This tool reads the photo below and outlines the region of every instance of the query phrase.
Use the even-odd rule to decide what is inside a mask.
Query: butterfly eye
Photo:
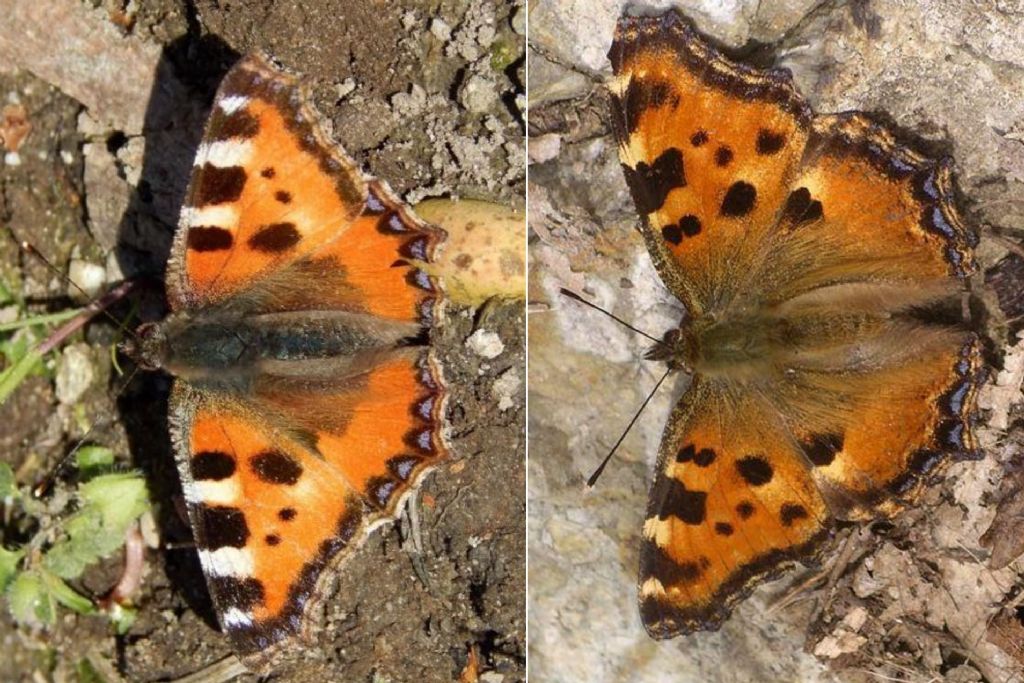
[[[144,340],[154,337],[159,326],[158,323],[149,322],[151,323],[144,323],[136,329],[136,335],[140,340]]]

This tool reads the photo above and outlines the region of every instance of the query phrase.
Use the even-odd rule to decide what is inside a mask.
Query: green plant
[[[137,472],[112,472],[113,453],[108,449],[88,445],[77,452],[77,461],[81,478],[72,495],[45,502],[36,499],[17,485],[11,467],[0,462],[0,498],[5,506],[18,506],[23,528],[35,528],[30,541],[14,548],[0,546],[0,591],[5,596],[9,613],[19,623],[45,628],[56,621],[58,604],[84,615],[99,611],[94,601],[74,590],[67,582],[77,580],[90,565],[110,555],[122,546],[128,529],[148,507],[148,495],[144,480]],[[135,613],[122,605],[105,612],[120,632],[126,629]]]

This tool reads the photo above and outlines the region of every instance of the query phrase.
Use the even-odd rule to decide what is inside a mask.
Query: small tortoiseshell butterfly
[[[672,11],[659,17],[621,17],[610,52],[613,129],[627,183],[643,221],[642,234],[662,281],[685,306],[687,317],[648,355],[692,374],[692,382],[665,427],[643,532],[639,582],[640,609],[647,631],[657,639],[718,626],[756,583],[777,574],[792,561],[810,558],[832,531],[835,521],[887,517],[915,500],[924,483],[941,472],[952,459],[977,456],[972,424],[976,393],[983,375],[979,340],[939,305],[955,297],[974,268],[975,235],[962,224],[955,205],[949,159],[934,160],[896,142],[890,131],[859,112],[815,116],[784,69],[759,70],[730,61]]]
[[[376,525],[392,518],[426,472],[447,456],[443,426],[446,392],[441,370],[428,344],[444,305],[437,281],[414,265],[430,262],[445,233],[417,219],[380,181],[364,176],[345,152],[324,133],[297,80],[257,53],[242,59],[223,79],[196,156],[166,278],[171,313],[162,323],[143,325],[134,354],[146,368],[162,368],[176,377],[170,403],[172,438],[196,545],[219,622],[238,655],[253,670],[265,670],[280,650],[296,636],[307,636],[327,576]]]

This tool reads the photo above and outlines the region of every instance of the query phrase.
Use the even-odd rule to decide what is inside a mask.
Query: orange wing
[[[177,377],[172,408],[177,456],[200,556],[221,626],[248,666],[264,671],[291,638],[307,633],[328,569],[338,564],[375,523],[394,517],[407,492],[447,453],[442,434],[445,394],[442,372],[426,344],[443,304],[438,282],[413,264],[430,262],[445,233],[420,221],[380,181],[363,177],[340,148],[323,133],[296,80],[257,54],[241,60],[223,80],[199,151],[167,279],[173,313],[152,338],[153,358]]]
[[[275,67],[266,56],[255,54],[243,59],[227,74],[215,98],[205,133],[197,152],[193,174],[180,219],[167,280],[169,298],[174,311],[197,309],[238,300],[256,284],[285,279],[281,274],[293,266],[301,270],[296,277],[320,273],[329,265],[336,265],[328,282],[334,290],[316,296],[341,307],[410,320],[418,318],[418,308],[427,295],[417,290],[430,279],[402,263],[412,256],[428,262],[444,233],[421,222],[401,206],[382,183],[365,179],[348,155],[324,133],[297,78]]]
[[[662,440],[655,480],[651,489],[640,562],[639,593],[641,616],[649,634],[661,639],[696,630],[718,627],[735,603],[744,597],[756,582],[777,573],[793,560],[803,559],[830,533],[831,517],[821,495],[809,477],[798,445],[793,441],[783,420],[762,397],[730,387],[727,383],[696,378],[670,418]]]
[[[974,269],[971,251],[977,239],[963,226],[953,206],[948,159],[936,162],[897,144],[889,132],[859,113],[814,117],[784,69],[759,70],[733,62],[703,40],[689,24],[672,12],[653,18],[622,17],[609,55],[615,74],[612,83],[612,124],[626,178],[644,225],[644,237],[663,280],[694,316],[726,305],[740,292],[751,298],[750,286],[769,284],[773,294],[794,295],[796,283],[781,288],[777,278],[795,272],[815,287],[831,276],[832,282],[888,278],[900,281],[964,277]],[[818,227],[818,234],[788,237]]]
[[[445,395],[436,365],[426,350],[408,349],[367,356],[331,378],[321,368],[317,378],[260,379],[250,399],[199,389],[178,381],[172,402],[179,467],[200,558],[220,623],[237,653],[253,670],[266,670],[284,644],[296,636],[309,637],[310,615],[320,603],[326,574],[361,542],[374,522],[392,517],[403,498],[446,454],[441,425]]]
[[[616,75],[610,85],[612,96],[612,125],[627,183],[644,223],[643,232],[657,269],[667,285],[695,315],[713,305],[723,296],[718,288],[764,259],[760,244],[773,228],[784,205],[809,133],[811,113],[783,70],[760,71],[728,61],[700,39],[690,26],[672,12],[658,18],[621,18],[609,56]]]
[[[613,126],[626,179],[643,220],[643,234],[661,277],[689,310],[674,354],[695,372],[694,383],[666,426],[645,532],[640,581],[641,608],[649,633],[659,638],[717,625],[760,578],[777,573],[788,560],[807,558],[835,519],[865,519],[894,513],[953,458],[976,455],[971,423],[982,373],[979,345],[973,334],[936,320],[951,318],[937,309],[974,269],[975,236],[962,224],[955,206],[949,160],[935,161],[897,143],[890,132],[861,113],[814,117],[783,70],[759,70],[734,63],[704,41],[683,19],[671,12],[658,18],[621,18],[611,50]]]

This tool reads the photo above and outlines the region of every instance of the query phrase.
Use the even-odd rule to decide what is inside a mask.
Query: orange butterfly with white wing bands
[[[444,301],[438,281],[415,265],[432,262],[446,234],[418,219],[378,180],[364,177],[349,156],[325,134],[297,79],[257,53],[243,59],[223,78],[196,157],[166,279],[171,313],[163,323],[144,326],[135,355],[148,367],[165,369],[176,377],[171,403],[172,436],[194,536],[218,619],[234,648],[251,669],[266,671],[293,638],[308,635],[329,574],[376,524],[392,519],[423,476],[447,456],[444,420],[446,391],[441,369],[428,343],[442,316]]]

